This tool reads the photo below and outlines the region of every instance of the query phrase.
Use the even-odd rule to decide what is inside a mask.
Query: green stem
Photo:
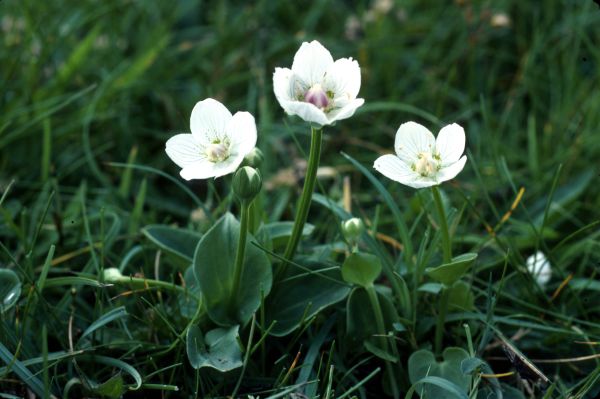
[[[450,236],[444,208],[440,192],[437,186],[433,186],[431,187],[439,218],[440,229],[442,234],[443,256],[443,260],[445,264],[451,262],[452,257]]]
[[[385,326],[380,304],[377,295],[376,291],[373,285],[365,287],[375,318],[377,331],[380,336],[381,349],[388,353],[388,342],[386,338],[387,332],[386,334]],[[392,392],[394,398],[399,398],[399,392],[394,371],[394,367],[390,361],[386,360],[385,363],[389,376]]]
[[[447,313],[448,307],[449,288],[443,288],[440,295],[440,299],[438,307],[439,311],[437,321],[435,335],[435,348],[436,354],[441,355],[442,349],[443,337],[445,321]]]
[[[235,261],[234,272],[233,285],[231,293],[231,306],[233,307],[238,296],[238,293],[243,272],[245,250],[247,238],[250,203],[247,201],[241,201],[241,211],[240,232]]]
[[[297,212],[291,236],[287,244],[283,257],[287,260],[292,260],[301,237],[304,226],[306,222],[310,206],[316,180],[317,170],[319,165],[322,137],[322,129],[318,128],[312,127],[311,142],[308,163],[303,190],[298,205]],[[287,266],[287,262],[281,265],[279,274],[283,273]]]
[[[162,288],[166,290],[173,291],[181,293],[187,293],[193,296],[187,289],[181,286],[167,282],[163,281],[143,278],[135,277],[122,276],[117,279],[112,279],[108,281],[110,284],[127,285],[137,288],[153,287]]]

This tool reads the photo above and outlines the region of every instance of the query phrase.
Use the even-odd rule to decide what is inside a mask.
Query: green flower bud
[[[110,283],[114,283],[120,281],[123,277],[123,276],[118,268],[106,268],[108,269],[104,269],[103,275],[104,279],[105,282]]]
[[[249,202],[253,200],[260,191],[262,186],[262,179],[258,170],[248,166],[244,166],[237,170],[233,178],[233,192],[241,202]]]
[[[255,147],[252,151],[245,156],[243,164],[245,166],[249,166],[255,168],[259,168],[261,165],[264,159],[264,157],[263,153],[259,148]]]
[[[365,228],[364,224],[361,219],[357,218],[350,218],[350,219],[343,221],[341,225],[343,235],[347,241],[352,242],[357,240],[363,232],[364,232]]]

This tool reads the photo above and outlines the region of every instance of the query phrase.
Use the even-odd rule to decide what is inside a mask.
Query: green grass
[[[353,56],[361,64],[363,105],[352,118],[325,129],[321,166],[332,167],[333,175],[320,179],[308,220],[316,229],[300,243],[300,251],[335,269],[343,262],[345,245],[339,229],[344,177],[351,178],[352,213],[370,222],[371,229],[401,242],[410,235],[415,256],[407,260],[397,248],[365,233],[359,246],[378,256],[389,273],[378,282],[383,293],[391,286],[407,296],[388,296],[407,331],[395,331],[400,362],[405,370],[411,353],[433,347],[439,295],[416,289],[431,280],[423,273],[410,272],[441,264],[439,224],[430,192],[413,190],[376,175],[370,166],[381,153],[391,152],[397,127],[412,119],[437,132],[445,123],[457,122],[466,128],[469,162],[459,177],[441,186],[450,220],[455,255],[475,251],[479,258],[463,281],[474,296],[474,309],[448,311],[443,347],[470,348],[463,324],[469,325],[475,351],[497,374],[512,370],[497,342],[495,330],[510,338],[530,359],[568,359],[595,354],[600,337],[598,297],[600,193],[598,162],[600,155],[600,8],[591,1],[528,2],[515,0],[434,2],[404,1],[385,12],[367,1],[318,1],[196,2],[3,0],[0,9],[0,267],[15,271],[23,286],[16,306],[0,315],[0,393],[27,397],[28,390],[42,397],[118,396],[123,385],[129,397],[227,397],[239,383],[238,394],[276,398],[301,390],[311,398],[382,397],[385,362],[349,337],[345,301],[329,306],[288,336],[272,336],[260,310],[253,335],[249,324],[240,330],[240,347],[256,349],[244,360],[244,373],[192,368],[186,354],[186,332],[194,311],[169,286],[181,286],[188,263],[161,250],[141,231],[150,224],[175,224],[204,234],[228,209],[238,216],[240,210],[230,194],[230,177],[185,183],[164,151],[164,143],[172,134],[189,131],[189,115],[196,101],[213,96],[233,110],[248,110],[256,116],[260,147],[265,155],[259,214],[266,222],[291,221],[302,180],[275,178],[284,170],[297,170],[308,149],[310,130],[299,118],[285,116],[272,92],[272,72],[277,65],[289,67],[300,42],[318,38],[337,58]],[[548,397],[594,398],[600,391],[600,358],[583,361],[536,364],[555,384]],[[553,265],[553,280],[543,291],[524,269],[524,260],[538,248],[545,252]],[[167,284],[104,285],[102,270],[112,267]],[[508,26],[493,26],[493,17],[501,12],[510,18]],[[571,280],[554,300],[551,295],[570,275]],[[352,18],[360,23],[354,32],[347,32]],[[518,388],[515,376],[500,381]],[[405,278],[396,282],[393,270]]]

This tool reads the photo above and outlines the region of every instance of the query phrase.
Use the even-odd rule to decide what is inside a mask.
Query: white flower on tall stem
[[[408,122],[401,125],[396,134],[394,147],[396,155],[389,154],[379,157],[375,162],[373,167],[385,176],[393,180],[417,189],[437,185],[453,178],[464,168],[467,157],[462,155],[465,148],[465,133],[463,128],[456,123],[442,127],[436,139],[428,129],[416,122]]]
[[[538,284],[542,287],[546,285],[550,280],[552,272],[550,263],[542,251],[538,251],[527,258],[526,263],[527,270],[530,272]]]
[[[356,61],[349,58],[342,58],[334,61],[329,51],[315,40],[309,43],[305,41],[296,53],[291,69],[285,68],[276,68],[273,77],[273,84],[276,97],[285,112],[291,115],[297,115],[306,121],[322,126],[332,124],[336,121],[351,117],[357,108],[364,104],[364,99],[357,97],[361,83],[360,67]]]
[[[185,180],[215,178],[234,172],[242,162],[245,156],[254,149],[257,139],[257,131],[254,118],[249,112],[238,112],[233,116],[225,106],[216,100],[209,98],[197,103],[193,109],[190,120],[191,134],[178,134],[170,138],[166,143],[166,153],[181,169],[180,174]]]

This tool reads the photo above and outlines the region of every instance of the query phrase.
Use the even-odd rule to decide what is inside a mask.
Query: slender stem
[[[388,342],[385,336],[387,335],[385,328],[385,326],[380,304],[378,299],[376,291],[373,285],[365,287],[367,292],[375,318],[378,333],[381,337],[380,338],[381,349],[388,353]],[[394,398],[399,398],[399,392],[394,371],[394,367],[390,361],[386,360],[385,361],[386,368],[389,374],[389,378],[391,386],[392,392]]]
[[[126,276],[122,276],[117,279],[110,279],[109,284],[128,285],[138,288],[153,287],[161,288],[166,290],[178,292],[183,293],[187,293],[192,296],[194,295],[183,287],[178,285],[163,281],[143,278]]]
[[[241,201],[241,211],[240,232],[235,261],[234,272],[233,285],[230,299],[232,308],[238,296],[238,293],[243,272],[245,250],[247,238],[249,211],[250,203],[247,201]]]
[[[443,255],[443,259],[444,263],[448,263],[452,260],[451,244],[448,226],[445,213],[443,204],[440,192],[437,186],[433,186],[431,187],[439,218],[440,228],[442,235]]]
[[[441,355],[442,349],[442,345],[444,329],[445,321],[447,313],[448,307],[449,288],[442,288],[438,307],[439,311],[437,321],[435,335],[435,348],[436,354]]]
[[[303,190],[299,202],[293,228],[292,233],[286,247],[283,257],[287,260],[292,260],[301,237],[304,226],[306,222],[313,193],[316,180],[317,170],[319,165],[322,137],[322,129],[313,127],[312,129],[310,149],[308,163]],[[287,263],[281,264],[280,274],[286,269]]]

